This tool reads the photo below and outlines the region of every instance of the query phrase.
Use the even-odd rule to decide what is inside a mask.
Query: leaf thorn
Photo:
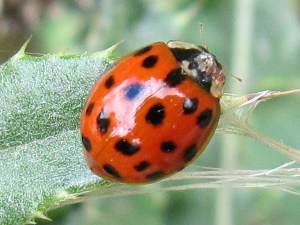
[[[43,212],[39,211],[37,211],[33,213],[33,218],[37,218],[49,221],[52,221],[52,219],[46,216]]]
[[[25,55],[26,57],[26,52],[25,52],[28,45],[32,38],[32,36],[30,36],[25,42],[19,50],[12,58],[12,60],[15,60],[23,58]]]

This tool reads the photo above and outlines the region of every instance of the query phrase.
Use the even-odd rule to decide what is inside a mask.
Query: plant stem
[[[250,60],[251,40],[254,7],[255,3],[255,0],[234,0],[235,8],[234,23],[235,23],[233,39],[232,72],[233,75],[239,74],[243,75],[243,83],[238,83],[238,85],[231,84],[228,91],[231,93],[243,93],[247,92],[247,86],[249,79],[250,70],[249,69]],[[232,191],[226,186],[218,192],[216,211],[216,225],[234,225],[233,216],[233,212]],[[238,137],[232,137],[230,138],[223,136],[222,142],[221,161],[221,168],[228,169],[235,169],[237,164],[236,159],[237,154],[236,150],[239,145]]]

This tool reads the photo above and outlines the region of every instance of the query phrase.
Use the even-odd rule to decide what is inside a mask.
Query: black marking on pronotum
[[[171,50],[173,54],[178,61],[182,61],[186,60],[189,61],[193,61],[193,59],[197,57],[201,52],[200,50],[196,49],[191,49],[175,48],[171,48]]]
[[[160,147],[163,152],[168,153],[174,152],[177,146],[176,145],[173,141],[165,141],[163,142],[162,142]]]
[[[89,116],[92,112],[94,107],[94,103],[90,103],[87,108],[86,111],[86,115]]]
[[[184,153],[183,158],[185,162],[188,162],[192,160],[195,156],[197,152],[197,146],[198,145],[194,144],[189,146],[185,149]]]
[[[120,174],[119,173],[112,165],[108,164],[104,164],[103,167],[103,168],[105,171],[107,173],[113,177],[117,178],[121,178]]]
[[[139,83],[133,83],[129,85],[125,88],[124,92],[125,90],[125,95],[128,100],[134,100],[140,93],[143,89],[143,85]]]
[[[142,65],[144,68],[151,68],[155,66],[158,60],[158,56],[156,55],[151,55],[147,57],[143,60]]]
[[[151,44],[150,46],[147,46],[141,49],[137,50],[134,54],[134,56],[140,56],[146,53],[152,49],[152,48]]]
[[[165,116],[165,107],[161,104],[158,103],[158,104],[153,105],[149,110],[145,117],[146,121],[154,125],[158,125],[161,124]]]
[[[156,180],[161,178],[165,176],[165,173],[162,171],[156,171],[154,172],[153,172],[149,174],[146,175],[146,178],[152,180]]]
[[[134,166],[134,169],[139,172],[143,171],[150,167],[150,163],[147,161],[141,161],[140,163]]]
[[[184,114],[190,114],[194,113],[197,109],[199,102],[197,98],[187,98],[184,100],[183,107]]]
[[[198,69],[199,65],[196,61],[193,61],[189,63],[188,68],[189,70]]]
[[[140,148],[138,145],[134,144],[133,144],[129,142],[125,139],[120,139],[115,145],[115,149],[122,153],[123,154],[127,156],[130,156],[138,152]]]
[[[91,143],[89,139],[83,135],[82,136],[82,141],[83,145],[86,150],[86,151],[90,151],[92,148]]]
[[[110,121],[106,114],[102,109],[101,111],[97,117],[97,120],[98,130],[103,134],[107,132],[109,128],[110,122]]]
[[[174,87],[180,84],[186,77],[186,76],[182,74],[182,70],[181,68],[177,68],[175,69],[174,69],[168,73],[165,79],[165,81],[170,87]]]
[[[111,88],[114,84],[115,83],[113,75],[110,75],[108,79],[107,77],[107,80],[105,82],[105,86],[107,89]]]
[[[212,111],[211,109],[207,109],[203,111],[197,118],[197,124],[201,127],[199,128],[204,128],[208,126],[211,121],[212,117]]]

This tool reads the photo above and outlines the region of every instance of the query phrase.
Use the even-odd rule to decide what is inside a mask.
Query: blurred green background
[[[36,53],[70,53],[95,52],[106,48],[120,41],[124,41],[117,51],[121,55],[154,41],[175,39],[205,45],[215,54],[223,65],[227,74],[233,74],[243,79],[241,83],[231,77],[227,77],[226,92],[239,94],[265,90],[286,90],[300,87],[300,0],[175,0],[171,1],[157,0],[85,0],[65,1],[43,0],[0,0],[0,62],[3,62],[15,53],[31,34],[33,37],[27,50]],[[223,225],[241,224],[246,225],[275,225],[279,224],[290,225],[300,224],[300,197],[274,190],[255,189],[237,190],[231,188],[222,190],[199,190],[171,193],[159,193],[129,197],[118,197],[107,199],[89,201],[50,212],[49,216],[55,220],[51,223],[38,220],[38,224],[71,225],[120,225],[206,225],[210,224]],[[200,166],[219,167],[229,169],[270,169],[285,163],[288,159],[256,141],[243,137],[217,133],[207,149],[195,164]],[[300,126],[300,95],[277,98],[262,104],[250,118],[250,124],[258,130],[278,140],[300,148],[299,134]],[[190,171],[200,167],[191,166]]]

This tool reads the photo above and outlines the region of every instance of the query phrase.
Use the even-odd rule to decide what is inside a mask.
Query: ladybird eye
[[[199,71],[198,71],[197,75],[197,79],[198,83],[199,83],[208,91],[210,91],[211,86],[212,82],[212,77],[211,75],[206,73],[207,72]]]

